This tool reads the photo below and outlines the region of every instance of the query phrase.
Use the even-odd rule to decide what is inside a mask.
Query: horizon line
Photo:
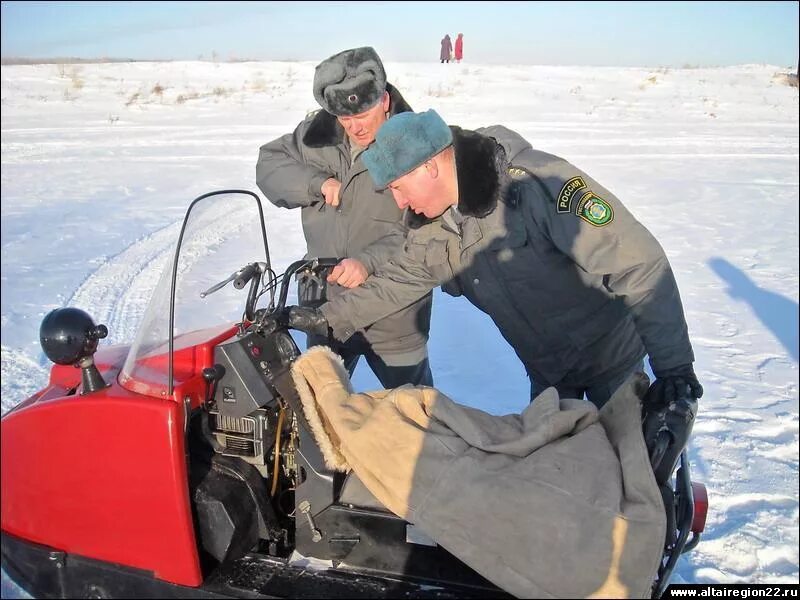
[[[233,57],[225,59],[209,57],[202,57],[190,59],[182,58],[137,58],[115,57],[50,57],[36,58],[13,56],[1,56],[0,65],[5,66],[23,66],[43,64],[100,64],[138,62],[202,62],[218,64],[235,64],[249,62],[293,62],[300,63],[305,62],[316,63],[316,60],[241,58]],[[507,63],[476,63],[455,63],[476,66],[482,65],[501,66],[533,66],[566,67],[621,68],[662,68],[685,69],[723,68],[753,65],[767,66],[791,70],[798,70],[794,64],[786,66],[763,62],[751,62],[747,63],[702,65],[698,64],[688,63],[678,66],[667,64],[628,65],[624,64],[607,65],[583,64]],[[385,60],[391,62],[402,64],[425,63],[432,61],[407,61]]]

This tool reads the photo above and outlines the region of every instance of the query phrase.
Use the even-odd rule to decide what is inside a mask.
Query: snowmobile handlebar
[[[278,302],[276,309],[280,311],[284,308],[288,294],[288,287],[292,276],[299,271],[305,269],[314,272],[334,267],[341,261],[337,258],[317,258],[313,259],[305,259],[297,261],[288,266],[283,276]]]
[[[241,268],[222,281],[214,285],[200,294],[201,299],[219,290],[232,281],[235,289],[242,289],[249,281],[250,285],[243,318],[247,321],[253,322],[256,317],[256,306],[259,296],[267,289],[274,289],[278,278],[271,277],[265,285],[265,290],[260,289],[263,275],[268,272],[272,273],[267,264],[262,262],[253,262]],[[281,279],[281,285],[277,305],[267,309],[265,314],[281,314],[285,307],[288,294],[288,287],[293,275],[300,271],[306,271],[316,274],[326,269],[334,268],[341,260],[337,258],[314,258],[312,259],[301,259],[290,264],[285,271]]]

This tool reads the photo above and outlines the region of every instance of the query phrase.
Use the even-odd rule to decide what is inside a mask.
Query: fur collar
[[[507,168],[506,153],[502,146],[492,138],[451,125],[457,172],[459,195],[457,206],[460,213],[465,216],[483,217],[492,212],[507,190],[510,179]],[[410,228],[415,229],[434,220],[407,210],[406,223]]]
[[[313,118],[303,137],[303,142],[307,147],[317,148],[336,145],[343,143],[345,134],[335,115],[320,109]],[[393,85],[386,83],[390,98],[390,116],[403,112],[413,111],[400,93]]]

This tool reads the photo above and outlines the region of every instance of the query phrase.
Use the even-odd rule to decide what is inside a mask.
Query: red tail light
[[[706,487],[703,483],[696,482],[692,482],[692,490],[694,501],[694,516],[691,527],[691,531],[696,534],[703,532],[705,527],[708,509],[708,499]]]

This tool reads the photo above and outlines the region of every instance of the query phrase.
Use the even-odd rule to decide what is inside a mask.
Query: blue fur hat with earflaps
[[[375,140],[363,154],[363,160],[377,188],[384,189],[393,181],[415,169],[452,144],[453,140],[451,129],[433,109],[421,113],[405,112],[394,115],[383,124],[378,131]]]

